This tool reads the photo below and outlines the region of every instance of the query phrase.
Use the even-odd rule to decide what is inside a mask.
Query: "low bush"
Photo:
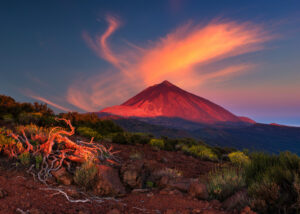
[[[88,127],[96,131],[103,136],[106,136],[112,133],[120,133],[124,132],[122,128],[113,121],[111,120],[106,120],[100,119],[98,115],[94,113],[90,113],[82,114],[75,112],[71,112],[67,113],[61,113],[59,116],[66,119],[71,120],[72,124],[76,127]]]
[[[19,123],[24,125],[29,124],[38,124],[43,115],[42,114],[38,112],[36,113],[23,112],[18,115],[17,120]]]
[[[146,187],[149,188],[153,188],[154,187],[154,183],[151,181],[147,181],[146,183]]]
[[[20,162],[23,166],[28,166],[30,163],[30,153],[26,152],[25,152],[21,154],[20,154],[18,158],[19,158]]]
[[[229,156],[227,155],[233,152],[235,152],[238,150],[233,148],[227,147],[222,147],[216,146],[214,147],[210,147],[214,153],[218,156],[218,160],[219,158],[220,160],[225,158],[225,159],[229,159],[227,158],[225,157],[227,157]]]
[[[182,177],[183,175],[183,174],[180,170],[168,168],[166,168],[159,170],[156,174],[156,176],[160,177],[167,176],[171,178],[173,178]]]
[[[164,150],[170,151],[174,151],[178,149],[178,147],[180,140],[176,139],[171,139],[167,137],[162,137],[162,138],[164,142]]]
[[[237,191],[244,187],[245,187],[246,183],[245,182],[244,172],[240,169],[232,168],[224,168],[224,169],[209,173],[208,181],[207,186],[208,191],[211,198],[223,201],[224,200],[235,193]]]
[[[99,140],[103,139],[102,135],[96,131],[88,127],[80,127],[76,129],[77,133],[82,136],[85,137],[90,138],[94,137],[95,140]]]
[[[231,162],[235,165],[239,167],[246,165],[250,163],[250,161],[249,157],[242,152],[240,151],[236,151],[238,152],[231,152],[228,156]]]
[[[159,149],[164,149],[164,147],[165,145],[163,140],[161,139],[151,139],[150,144],[153,148],[157,149],[161,150]]]
[[[299,197],[299,193],[297,189],[298,178],[300,173],[300,158],[295,154],[288,152],[283,152],[278,155],[272,155],[261,153],[255,153],[251,154],[251,162],[245,168],[246,181],[248,188],[249,195],[252,201],[252,208],[262,213],[277,213],[281,212],[288,213],[294,213],[298,211],[295,205]]]
[[[12,114],[6,114],[2,116],[2,119],[5,121],[3,122],[10,123],[14,122],[14,118]]]
[[[282,206],[278,202],[280,198],[280,187],[276,182],[268,180],[269,179],[264,179],[263,181],[255,183],[248,187],[248,194],[250,195],[251,199],[251,207],[261,213],[276,213],[276,211],[280,210],[280,206]]]
[[[98,171],[97,167],[92,161],[88,161],[84,163],[79,167],[78,166],[75,172],[74,179],[75,183],[79,185],[85,187],[83,188],[88,189],[92,188],[95,182],[97,173]]]
[[[143,133],[133,133],[131,134],[127,134],[128,136],[128,141],[129,143],[134,145],[137,144],[148,144],[150,142],[151,138],[151,136],[147,134]]]
[[[13,152],[12,154],[11,149],[15,147],[16,151],[21,152],[23,152],[24,149],[21,143],[17,142],[16,141],[16,140],[11,137],[8,136],[12,131],[8,129],[2,128],[0,128],[0,153],[2,153],[2,152],[6,155],[10,157],[13,157]]]
[[[112,137],[112,141],[113,143],[122,144],[129,144],[128,137],[129,136],[125,133],[115,133],[117,134],[113,134]]]
[[[38,126],[34,124],[28,124],[30,125],[21,126],[17,126],[16,129],[17,130],[19,134],[21,134],[21,130],[23,130],[24,128],[25,133],[30,136],[33,134],[43,136],[49,137],[48,136],[50,132],[50,128],[46,128],[39,126]]]
[[[204,160],[210,160],[214,161],[218,160],[218,156],[208,147],[203,145],[192,145],[191,147],[185,146],[182,147],[182,150],[187,153],[191,154],[197,157],[199,157]]]
[[[36,169],[39,169],[41,164],[43,160],[43,158],[41,154],[40,154],[36,156],[35,157],[35,165]]]
[[[0,128],[0,152],[7,146],[11,144],[11,140],[12,141],[14,140],[6,136],[6,129],[2,128]]]

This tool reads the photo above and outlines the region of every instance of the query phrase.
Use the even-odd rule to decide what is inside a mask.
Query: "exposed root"
[[[30,212],[28,210],[26,211],[21,210],[23,209],[17,208],[16,211],[17,213],[22,214],[28,214]]]
[[[76,199],[78,200],[73,199],[63,190],[59,188],[52,188],[48,187],[50,188],[41,188],[41,190],[50,191],[54,191],[56,192],[52,194],[52,196],[60,194],[62,194],[69,202],[74,203],[86,203],[90,202],[91,203],[93,202],[100,203],[100,204],[106,201],[109,201],[120,202],[120,200],[110,197],[102,197],[92,196],[87,194],[83,192],[79,192],[86,197],[84,198],[86,199]],[[125,204],[122,205],[126,206]]]
[[[32,171],[35,165],[33,163],[30,168],[26,171],[27,173],[32,175],[34,179],[35,182],[36,180],[36,174]]]
[[[58,192],[53,195],[60,194],[64,195],[67,200],[72,203],[84,203],[91,202],[91,200],[87,198],[85,199],[81,199],[75,200],[70,198],[67,194],[67,193],[60,189],[56,188],[43,188],[42,190],[54,191]]]

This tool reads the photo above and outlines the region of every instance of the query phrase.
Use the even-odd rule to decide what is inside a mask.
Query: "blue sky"
[[[129,1],[11,1],[0,2],[0,20],[1,24],[0,45],[0,93],[11,96],[20,101],[43,101],[53,105],[57,112],[64,110],[93,111],[112,105],[120,104],[146,87],[166,79],[183,88],[223,106],[235,114],[248,116],[259,122],[272,122],[296,125],[300,125],[300,64],[299,60],[300,52],[300,1],[207,1],[187,0],[145,1],[141,0]],[[169,64],[162,64],[158,58],[170,47],[180,48],[181,43],[186,43],[185,49],[197,55],[197,59],[184,59],[185,55],[179,51],[174,54],[177,58],[166,58],[175,64],[181,59],[187,63],[175,68]],[[229,29],[225,34],[215,39],[229,45],[231,41],[238,41],[240,35],[248,37],[231,49],[224,50],[220,55],[220,43],[215,52],[208,54],[210,47],[201,50],[218,31]],[[190,48],[188,43],[196,37],[195,48]],[[208,33],[212,33],[210,37],[203,37]],[[114,30],[109,33],[109,26]],[[152,62],[151,56],[156,52]],[[107,31],[108,37],[103,37]]]

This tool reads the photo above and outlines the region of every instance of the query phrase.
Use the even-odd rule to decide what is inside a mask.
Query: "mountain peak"
[[[159,84],[159,85],[170,86],[175,86],[175,85],[166,80],[164,80],[164,81]]]
[[[244,122],[243,120],[220,106],[208,100],[190,93],[165,80],[162,82],[149,87],[125,102],[123,104],[106,108],[100,111],[102,112],[125,117],[173,117],[180,118],[194,122],[211,124],[223,122]]]

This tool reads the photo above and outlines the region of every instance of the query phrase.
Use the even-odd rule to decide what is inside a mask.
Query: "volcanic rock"
[[[120,180],[118,170],[108,166],[104,165],[99,165],[98,168],[98,176],[95,187],[94,188],[94,193],[100,196],[116,196],[126,194],[125,189],[123,185]]]
[[[228,210],[235,209],[241,209],[248,205],[249,199],[247,194],[247,190],[244,189],[237,192],[233,195],[225,200],[222,205],[222,207]]]
[[[142,161],[135,161],[135,162],[124,164],[121,169],[122,181],[123,179],[124,184],[130,187],[131,188],[137,188],[139,189],[143,187],[143,185],[145,178],[144,162]]]
[[[193,197],[197,197],[196,198],[205,200],[208,199],[209,196],[206,185],[202,183],[196,182],[192,182],[190,185],[188,193]]]
[[[215,104],[208,100],[188,92],[178,87],[167,81],[163,81],[162,83],[149,87],[122,104],[106,108],[99,112],[103,113],[125,117],[132,117],[153,118],[158,117],[179,118],[199,123],[210,124],[229,122],[232,123],[255,123],[254,121],[248,118],[236,116],[227,110],[216,104]]]

